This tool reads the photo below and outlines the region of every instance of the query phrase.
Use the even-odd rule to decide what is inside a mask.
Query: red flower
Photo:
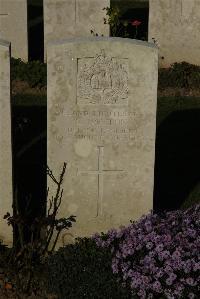
[[[131,20],[131,25],[134,26],[139,26],[142,22],[138,20],[133,20],[132,22]]]

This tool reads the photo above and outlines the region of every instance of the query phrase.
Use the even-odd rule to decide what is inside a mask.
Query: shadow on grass
[[[199,183],[200,181],[200,109],[191,109],[189,110],[184,110],[172,112],[160,125],[157,130],[156,149],[155,171],[154,194],[154,210],[157,212],[164,209],[169,210],[180,208],[184,202]]]
[[[12,113],[13,157],[14,191],[17,187],[17,195],[19,207],[22,214],[29,218],[31,224],[32,219],[40,215],[45,213],[46,193],[46,163],[47,152],[46,128],[47,124],[46,111],[46,106],[18,106],[16,105],[12,107]],[[28,227],[24,232],[28,241],[30,236]],[[14,235],[14,241],[17,237],[17,231]]]

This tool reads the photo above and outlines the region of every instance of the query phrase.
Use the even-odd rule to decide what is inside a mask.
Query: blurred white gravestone
[[[159,55],[161,58],[159,64],[162,67],[167,67],[176,62],[180,62],[185,61],[194,64],[200,65],[199,53],[200,45],[199,31],[200,31],[200,0],[149,0],[149,31],[148,38],[151,43],[153,38],[155,39],[159,48]]]
[[[44,0],[44,50],[45,52],[44,57],[46,57],[46,46],[49,41],[67,39],[65,38],[86,37],[92,37],[91,30],[95,33],[94,34],[109,36],[109,25],[104,23],[104,19],[106,16],[106,10],[103,9],[110,6],[110,0],[48,0]]]
[[[0,0],[0,38],[7,40],[11,42],[11,52],[12,56],[16,58],[20,58],[25,61],[29,60],[28,59],[28,33],[27,10],[27,0]]]
[[[3,216],[8,212],[12,213],[12,162],[11,139],[11,119],[10,96],[10,44],[0,39],[0,170],[1,168],[0,175],[0,240],[2,240],[4,244],[11,246],[12,244],[12,239],[13,239],[11,226],[8,226],[6,220],[3,219]]]
[[[84,38],[80,39],[73,39],[49,44],[47,53],[48,81],[48,165],[58,179],[63,163],[67,161],[67,172],[64,179],[64,193],[58,217],[77,216],[77,222],[69,232],[62,235],[58,245],[63,245],[71,241],[78,236],[86,236],[122,225],[128,224],[131,219],[136,219],[153,209],[154,154],[155,142],[157,90],[157,48],[152,44],[134,40],[115,38]],[[55,186],[49,181],[50,192],[55,195]]]

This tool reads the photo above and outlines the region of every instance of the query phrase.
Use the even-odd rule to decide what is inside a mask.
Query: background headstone
[[[12,56],[16,58],[20,58],[25,61],[29,60],[28,59],[28,36],[27,13],[27,0],[0,0],[0,38],[8,40],[11,42],[11,51]]]
[[[67,171],[64,181],[64,193],[59,215],[61,217],[72,215],[77,215],[77,222],[70,231],[62,235],[60,245],[71,242],[74,237],[89,235],[122,225],[128,224],[131,219],[136,219],[153,209],[154,154],[155,140],[157,89],[157,48],[152,44],[140,41],[118,38],[89,38],[72,40],[54,43],[50,43],[47,54],[48,76],[48,164],[58,179],[64,162],[67,162]],[[55,187],[49,180],[50,194],[55,194]]]
[[[12,246],[12,231],[11,226],[8,226],[6,220],[3,219],[3,216],[8,212],[12,213],[12,165],[11,142],[11,119],[10,96],[10,44],[0,39],[0,170],[1,168],[0,175],[0,240],[3,240],[3,243]]]
[[[104,7],[110,7],[110,0],[44,0],[44,44],[45,52],[44,56],[46,57],[46,46],[49,41],[55,40],[59,39],[60,40],[68,38],[81,37],[92,37],[91,30],[96,34],[100,35],[109,36],[109,25],[103,23],[106,16],[106,10],[103,10]]]
[[[166,67],[175,62],[180,62],[185,61],[194,64],[200,65],[199,53],[200,45],[200,40],[199,36],[200,28],[200,0],[150,0],[149,17],[149,41],[152,42],[152,38],[155,38],[159,48],[159,58],[164,57],[160,61],[160,66]]]

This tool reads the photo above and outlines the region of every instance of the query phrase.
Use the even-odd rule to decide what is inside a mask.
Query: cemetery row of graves
[[[200,161],[199,156],[200,104],[199,99],[200,67],[198,61],[196,30],[188,29],[188,18],[192,28],[200,5],[192,0],[190,7],[186,1],[155,0],[145,1],[145,20],[149,19],[149,33],[141,40],[137,39],[143,21],[132,19],[120,5],[110,7],[110,1],[81,1],[43,1],[44,43],[45,63],[28,59],[26,46],[21,52],[22,60],[16,56],[18,41],[11,39],[14,30],[8,25],[10,16],[23,15],[15,29],[22,28],[21,45],[27,42],[24,33],[28,27],[26,23],[27,1],[19,0],[23,5],[21,11],[14,12],[14,8],[0,1],[0,25],[8,41],[0,40],[0,203],[0,298],[20,299],[111,298],[193,299],[199,297],[200,273],[199,253],[200,249],[200,211],[199,198],[200,192],[199,175]],[[192,54],[188,52],[188,40],[184,38],[189,31]],[[183,32],[182,41],[173,42],[178,32]],[[31,22],[32,26],[41,23],[41,17]],[[118,6],[124,12],[118,20]],[[168,19],[166,27],[161,20],[161,16]],[[169,43],[169,48],[162,36],[163,31]],[[174,34],[171,30],[171,23],[177,27]],[[108,21],[101,22],[106,14]],[[39,6],[41,12],[41,1],[36,1]],[[129,13],[136,9],[131,6]],[[115,30],[122,30],[116,34]]]
[[[46,61],[46,49],[48,42],[58,39],[62,40],[66,38],[100,36],[116,36],[121,37],[134,38],[151,42],[155,42],[159,48],[159,64],[165,67],[175,62],[179,62],[186,61],[193,64],[199,64],[199,40],[198,36],[199,30],[199,4],[197,0],[133,0],[65,0],[61,2],[58,0],[0,0],[0,17],[1,39],[12,41],[12,56],[16,58],[20,58],[25,61],[32,60],[42,60]]]

